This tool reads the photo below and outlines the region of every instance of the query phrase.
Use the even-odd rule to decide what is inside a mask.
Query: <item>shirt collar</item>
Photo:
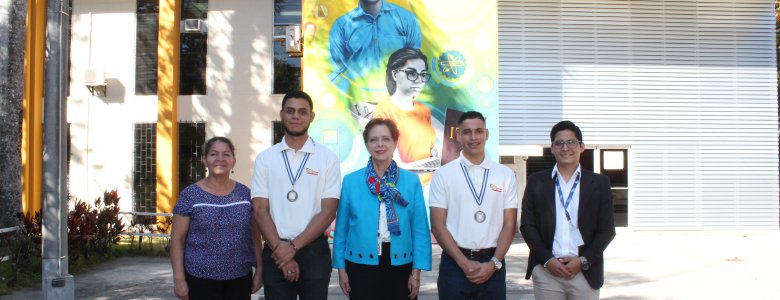
[[[556,163],[552,170],[550,177],[555,178],[556,174],[557,175],[563,176],[559,173],[557,166],[557,163]],[[575,176],[579,174],[581,174],[581,166],[582,165],[578,164],[577,168],[574,173]]]
[[[387,13],[390,11],[395,9],[395,7],[391,5],[384,0],[382,0],[382,5],[379,12],[377,16]],[[362,4],[358,0],[358,5],[360,13],[361,13],[360,16],[365,16],[373,18],[375,17],[369,14],[362,8]]]
[[[314,153],[315,148],[315,144],[314,140],[310,137],[309,137],[306,142],[303,146],[300,151],[304,152],[305,153]],[[286,143],[286,139],[283,137],[281,142],[279,144],[282,152],[283,151],[289,150],[293,150],[295,151],[296,150],[292,148]]]
[[[466,158],[463,155],[461,151],[459,158],[460,162],[460,163],[464,165],[467,169],[468,168],[475,165],[479,166],[485,169],[490,169],[492,165],[492,161],[487,153],[486,152],[485,157],[483,160],[480,164],[474,164]]]

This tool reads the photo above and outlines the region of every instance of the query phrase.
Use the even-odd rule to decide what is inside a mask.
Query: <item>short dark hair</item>
[[[483,122],[487,122],[484,116],[479,112],[475,111],[469,111],[464,113],[463,113],[458,120],[458,126],[462,125],[463,122],[468,119],[479,119],[483,121]]]
[[[424,61],[426,70],[428,69],[428,65],[427,56],[419,49],[406,47],[408,48],[402,48],[392,53],[388,60],[388,63],[386,69],[386,86],[389,94],[393,95],[396,90],[397,84],[393,78],[393,71],[394,71],[404,66],[409,60],[420,59]]]
[[[394,141],[398,141],[400,134],[398,127],[392,119],[379,118],[375,118],[370,120],[366,125],[363,131],[362,135],[365,143],[367,143],[370,131],[375,127],[379,125],[383,125],[387,126],[390,131],[392,137]]]
[[[303,91],[298,90],[296,91],[292,91],[287,93],[283,98],[281,107],[283,111],[288,99],[295,98],[300,98],[306,100],[310,106],[310,110],[314,111],[313,110],[313,103],[312,99],[307,93]]]
[[[225,137],[220,136],[216,136],[209,139],[203,146],[202,151],[203,149],[203,154],[201,155],[207,155],[208,153],[216,142],[222,142],[228,145],[229,148],[234,157],[235,155],[235,148],[231,140]]]
[[[551,142],[554,142],[555,136],[558,132],[565,130],[570,130],[574,132],[576,138],[581,142],[583,142],[582,132],[580,128],[572,122],[568,120],[564,120],[559,122],[551,128],[550,137]]]

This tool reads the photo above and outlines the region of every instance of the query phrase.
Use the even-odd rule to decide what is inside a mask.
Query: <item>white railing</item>
[[[4,228],[0,229],[0,234],[8,232],[14,232],[22,229],[22,227],[21,226],[18,226],[14,227]]]
[[[145,216],[166,217],[171,217],[174,215],[171,213],[163,213],[141,212],[119,212],[119,214],[122,214],[136,216]],[[170,238],[170,234],[151,233],[137,232],[123,232],[122,235],[138,236],[147,237],[159,237]]]
[[[0,229],[0,234],[10,232],[14,232],[22,229],[22,227],[18,226],[14,227],[12,227],[4,228]],[[11,259],[11,256],[2,256],[4,257],[0,257],[0,262],[3,262]]]

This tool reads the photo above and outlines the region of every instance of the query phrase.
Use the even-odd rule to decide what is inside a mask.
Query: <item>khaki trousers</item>
[[[541,265],[536,265],[532,272],[532,276],[535,299],[538,300],[594,300],[599,299],[599,290],[591,288],[584,276],[580,271],[573,279],[566,279],[554,276],[545,268]]]

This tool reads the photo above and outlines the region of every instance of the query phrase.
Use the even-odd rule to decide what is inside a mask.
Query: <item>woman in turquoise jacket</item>
[[[337,215],[333,251],[333,267],[338,269],[340,286],[343,292],[353,300],[366,299],[415,299],[419,291],[421,270],[431,270],[431,242],[428,220],[420,180],[416,174],[399,168],[392,158],[399,136],[398,128],[391,119],[371,119],[362,133],[365,145],[371,157],[366,167],[345,176]]]

